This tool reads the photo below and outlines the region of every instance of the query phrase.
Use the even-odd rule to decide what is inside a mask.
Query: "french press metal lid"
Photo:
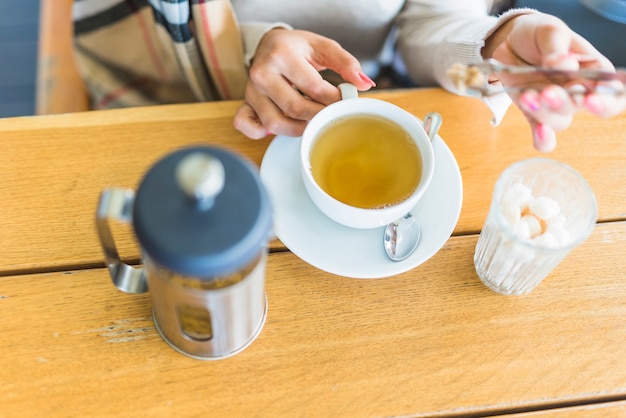
[[[164,267],[179,274],[207,279],[232,273],[253,260],[259,254],[259,248],[267,243],[271,227],[271,210],[267,194],[261,183],[255,167],[230,152],[218,148],[202,147],[182,149],[166,157],[153,166],[145,176],[136,193],[132,218],[136,236],[143,250],[155,261]]]

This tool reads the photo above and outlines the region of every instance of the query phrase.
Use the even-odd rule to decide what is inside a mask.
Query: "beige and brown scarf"
[[[76,55],[79,69],[90,91],[92,108],[97,109],[167,103],[236,99],[242,98],[247,78],[247,71],[244,64],[242,43],[236,18],[229,0],[75,0],[73,10]]]

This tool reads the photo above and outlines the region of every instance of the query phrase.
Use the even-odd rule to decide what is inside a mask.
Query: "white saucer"
[[[339,224],[324,215],[311,201],[301,180],[299,161],[300,138],[277,136],[268,147],[262,162],[260,172],[262,180],[268,190],[274,211],[274,233],[289,250],[306,262],[329,273],[354,278],[380,278],[399,274],[417,267],[435,254],[446,242],[452,233],[460,215],[462,203],[462,180],[460,170],[455,158],[443,140],[438,135],[433,142],[436,163],[433,177],[430,186],[412,213],[421,224],[422,236],[417,249],[408,259],[398,262],[391,261],[386,255],[383,246],[383,227],[372,229],[352,229]]]

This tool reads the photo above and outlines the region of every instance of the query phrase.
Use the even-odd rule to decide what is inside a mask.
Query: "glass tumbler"
[[[500,175],[495,187],[489,212],[477,243],[474,258],[475,269],[482,282],[493,291],[507,295],[519,295],[531,292],[567,255],[570,251],[582,243],[590,234],[595,226],[597,215],[596,198],[590,186],[582,176],[571,167],[560,162],[544,158],[533,158],[520,161],[510,166]]]

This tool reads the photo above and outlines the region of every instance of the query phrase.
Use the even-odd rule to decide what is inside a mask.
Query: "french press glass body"
[[[97,229],[109,271],[114,284],[122,291],[133,293],[150,292],[155,324],[163,339],[179,352],[198,359],[220,359],[238,353],[254,341],[263,327],[267,312],[267,300],[265,292],[265,268],[272,221],[269,198],[253,164],[229,151],[215,147],[201,146],[181,149],[158,161],[146,174],[136,192],[125,189],[105,189],[101,194],[97,212]],[[141,248],[143,267],[133,267],[120,260],[109,224],[110,220],[131,223]]]

